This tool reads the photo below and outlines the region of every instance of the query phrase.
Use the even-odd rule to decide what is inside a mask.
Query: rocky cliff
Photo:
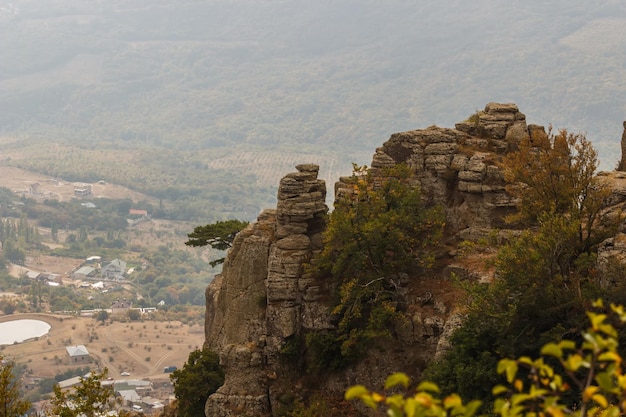
[[[303,266],[322,245],[322,234],[328,209],[325,203],[326,193],[325,183],[317,178],[319,166],[313,165],[298,165],[296,173],[289,174],[280,181],[277,209],[262,212],[257,221],[238,234],[226,259],[222,274],[206,290],[206,346],[220,353],[221,361],[226,370],[226,383],[207,403],[206,414],[212,416],[249,415],[254,416],[266,415],[274,408],[271,388],[277,377],[277,356],[286,339],[293,335],[302,327],[317,329],[329,326],[324,307],[320,301],[319,284],[305,274]]]
[[[300,376],[281,360],[280,353],[288,340],[301,331],[321,330],[332,327],[324,296],[328,283],[320,282],[308,274],[305,265],[323,247],[322,234],[328,209],[325,204],[326,184],[317,178],[318,167],[314,165],[298,165],[297,172],[286,175],[279,184],[277,209],[263,211],[256,221],[238,234],[224,264],[223,272],[206,290],[206,347],[218,352],[226,372],[226,382],[206,403],[206,415],[211,417],[276,415],[282,407],[304,390]],[[340,397],[345,387],[356,382],[377,386],[391,372],[401,369],[415,376],[430,361],[448,348],[448,337],[463,319],[459,306],[459,293],[448,279],[452,272],[461,277],[489,279],[489,270],[468,267],[455,261],[455,244],[466,239],[478,239],[495,229],[505,227],[503,217],[515,210],[515,202],[507,192],[503,173],[498,163],[502,155],[515,148],[523,137],[539,140],[547,134],[542,126],[527,125],[525,115],[513,104],[489,103],[484,110],[455,125],[455,129],[435,127],[394,134],[374,154],[370,169],[375,174],[385,167],[404,162],[411,167],[416,185],[420,186],[425,196],[445,207],[449,252],[440,254],[440,267],[433,276],[413,282],[407,292],[408,305],[407,321],[394,327],[395,340],[387,346],[370,353],[360,364],[340,374],[326,375],[316,381],[318,389]],[[616,185],[612,203],[619,207],[626,199],[626,181],[612,173],[604,173]],[[598,258],[607,259],[623,249],[625,239],[620,234],[604,245]],[[353,190],[344,178],[335,183],[336,199]]]

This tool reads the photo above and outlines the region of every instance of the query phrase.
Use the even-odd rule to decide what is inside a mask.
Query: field
[[[35,173],[14,167],[0,165],[0,185],[10,189],[17,194],[28,193],[30,184],[38,183],[40,187],[40,191],[37,196],[29,195],[27,197],[34,197],[40,199],[55,199],[61,201],[68,201],[74,198],[74,183]],[[93,197],[100,198],[120,199],[129,198],[135,201],[145,200],[156,204],[157,200],[151,198],[145,195],[114,184],[106,183],[92,183]]]
[[[110,376],[116,379],[125,378],[148,378],[152,380],[169,379],[163,372],[163,367],[175,365],[179,368],[185,363],[190,352],[203,346],[204,336],[202,326],[191,326],[173,321],[164,322],[146,321],[101,323],[92,318],[54,315],[48,314],[17,314],[8,316],[0,316],[0,322],[19,319],[33,319],[45,321],[52,326],[48,335],[22,343],[7,346],[1,351],[4,355],[28,366],[32,373],[28,376],[49,378],[72,368],[87,366],[84,364],[69,364],[66,346],[85,345],[94,361],[89,365],[93,367],[95,363],[108,368]],[[123,377],[121,372],[128,372],[131,376]]]

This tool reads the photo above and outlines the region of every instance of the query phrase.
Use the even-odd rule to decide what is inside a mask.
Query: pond
[[[7,345],[22,342],[29,339],[42,336],[48,333],[51,327],[48,323],[40,320],[22,319],[0,323],[0,345]]]

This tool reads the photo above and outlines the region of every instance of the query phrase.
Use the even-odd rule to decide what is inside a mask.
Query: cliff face
[[[288,339],[302,330],[318,330],[332,327],[323,295],[327,284],[307,275],[304,265],[323,247],[322,234],[328,209],[325,204],[326,187],[322,180],[317,179],[318,167],[314,165],[299,165],[296,172],[286,176],[280,181],[277,209],[263,211],[256,221],[238,234],[224,264],[223,273],[206,289],[206,346],[219,353],[226,372],[226,383],[207,400],[206,415],[213,417],[243,415],[252,416],[275,415],[287,397],[302,390],[298,376],[280,360],[280,352]],[[515,202],[506,191],[503,173],[496,163],[499,156],[514,148],[522,138],[546,136],[542,126],[527,125],[525,117],[514,104],[489,103],[484,110],[457,124],[454,129],[436,127],[394,134],[374,154],[370,169],[375,173],[385,167],[404,162],[412,168],[415,182],[426,196],[445,207],[448,240],[452,242],[484,236],[495,228],[504,228],[503,217],[515,210]],[[489,271],[478,272],[456,263],[452,251],[441,256],[442,267],[431,277],[412,282],[406,290],[408,304],[407,321],[393,328],[397,340],[371,353],[352,369],[321,378],[318,388],[341,397],[344,388],[357,382],[378,387],[386,375],[400,369],[417,376],[428,361],[444,353],[449,346],[448,337],[462,320],[458,299],[459,295],[449,281],[450,273],[467,278],[489,278]],[[623,238],[617,237],[605,244],[599,258],[606,259],[623,246]],[[626,196],[626,181],[612,176],[618,185],[613,204],[622,205]],[[350,192],[352,188],[341,178],[335,185],[336,197]]]
[[[302,268],[314,252],[321,249],[325,218],[328,209],[325,203],[326,190],[324,181],[317,179],[319,167],[314,165],[298,165],[298,172],[287,175],[280,181],[277,209],[262,212],[257,221],[238,234],[226,259],[222,274],[206,290],[206,346],[219,353],[226,372],[226,383],[207,402],[206,415],[213,416],[249,415],[260,416],[268,414],[272,408],[273,397],[270,389],[277,376],[278,354],[286,339],[296,333],[300,328],[319,329],[329,326],[325,310],[320,302],[319,284],[305,274]]]
[[[525,118],[515,105],[490,103],[486,107],[484,112],[480,112],[472,116],[469,121],[457,123],[455,129],[432,127],[425,129],[394,134],[375,152],[372,163],[373,170],[400,163],[406,163],[412,168],[424,194],[447,208],[447,226],[452,234],[464,231],[502,226],[502,217],[514,208],[514,202],[506,192],[503,174],[495,162],[495,155],[504,153],[513,148],[529,131]],[[340,182],[336,191],[340,194],[342,186]]]

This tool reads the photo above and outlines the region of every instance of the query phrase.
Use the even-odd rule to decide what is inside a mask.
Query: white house
[[[66,348],[69,358],[71,364],[83,363],[87,363],[91,362],[90,354],[87,349],[84,345],[78,345],[76,346],[67,346]]]

